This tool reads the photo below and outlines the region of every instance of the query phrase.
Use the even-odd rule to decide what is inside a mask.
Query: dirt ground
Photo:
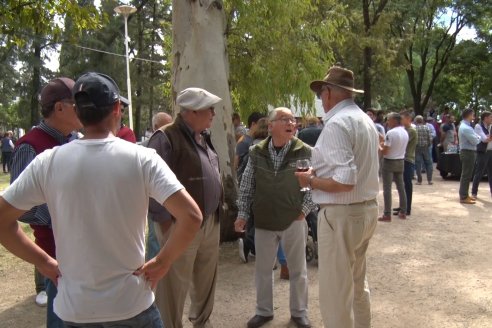
[[[489,252],[492,245],[492,201],[485,180],[480,187],[477,205],[461,205],[458,201],[458,181],[443,181],[436,172],[434,186],[423,185],[414,187],[412,216],[406,221],[396,219],[389,223],[379,223],[368,251],[368,278],[372,293],[373,327],[403,327],[452,328],[492,327],[492,260]],[[215,328],[245,327],[247,321],[254,313],[255,298],[254,281],[254,259],[247,264],[240,263],[235,243],[223,243],[221,249],[218,283],[212,320]],[[44,309],[34,305],[33,270],[31,266],[13,257],[2,248],[0,252],[0,328],[39,328],[44,326]],[[264,327],[295,327],[289,321],[289,282],[278,280],[278,269],[275,273],[275,319]],[[309,275],[309,290],[310,318],[314,327],[322,327],[318,298],[318,278],[316,260],[308,263]],[[379,202],[382,208],[382,191]],[[191,327],[187,321],[185,327]]]

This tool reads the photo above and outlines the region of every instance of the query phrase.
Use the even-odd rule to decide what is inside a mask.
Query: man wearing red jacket
[[[120,128],[117,132],[116,136],[122,139],[132,143],[136,143],[137,142],[135,134],[132,129],[127,126],[121,122]],[[120,99],[123,106],[122,109],[122,114],[124,113],[124,109],[129,105],[129,101],[124,97],[120,96]]]
[[[22,172],[35,157],[44,151],[68,142],[72,131],[79,130],[82,126],[76,114],[71,91],[74,85],[74,81],[65,77],[61,77],[52,80],[42,89],[40,95],[41,113],[43,117],[41,123],[17,141],[12,158],[11,177],[12,184]],[[44,204],[33,208],[22,216],[20,220],[30,224],[34,232],[35,243],[51,256],[55,258],[55,243],[51,226],[51,218],[47,206]],[[36,271],[37,277],[36,281],[37,289],[44,283],[47,297],[47,328],[63,327],[63,323],[53,312],[53,300],[56,293],[56,288],[50,280],[46,279]],[[37,290],[41,297],[37,297],[37,303],[42,306],[46,306],[45,302],[39,302],[45,294]]]

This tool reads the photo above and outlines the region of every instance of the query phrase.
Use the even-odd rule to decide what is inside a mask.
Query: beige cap
[[[181,91],[178,95],[176,99],[176,104],[186,109],[193,110],[203,110],[211,108],[222,100],[221,98],[203,89],[199,88],[188,88]]]

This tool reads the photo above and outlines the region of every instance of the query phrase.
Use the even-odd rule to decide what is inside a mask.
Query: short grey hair
[[[170,122],[172,122],[172,116],[165,112],[157,112],[152,118],[152,127],[153,131],[154,131],[167,124],[168,124],[168,120]]]
[[[423,116],[419,115],[418,114],[415,118],[415,122],[418,124],[422,124],[424,123],[424,119]]]
[[[268,121],[270,122],[274,120],[278,112],[282,110],[289,110],[287,111],[292,112],[289,108],[283,107],[277,107],[277,108],[270,110],[268,116]]]
[[[390,119],[394,119],[399,123],[397,124],[401,124],[401,115],[399,113],[393,112],[391,112],[387,114],[387,118],[388,120]]]

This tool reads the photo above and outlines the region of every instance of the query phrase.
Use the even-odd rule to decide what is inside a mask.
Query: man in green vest
[[[166,275],[158,284],[156,291],[156,304],[159,309],[166,328],[183,328],[182,320],[184,305],[189,288],[191,285],[190,295],[191,303],[188,316],[194,328],[210,327],[209,319],[213,309],[218,263],[220,230],[218,212],[221,205],[223,193],[220,174],[218,157],[212,144],[208,133],[215,115],[215,106],[223,100],[202,88],[187,88],[179,93],[176,99],[176,104],[181,109],[174,122],[155,131],[148,143],[148,148],[154,148],[165,161],[199,206],[203,216],[202,227],[189,247],[173,264]],[[174,223],[169,224],[170,220],[174,220],[164,207],[152,203],[149,207],[150,218],[158,223],[155,230],[161,248],[165,245],[170,234],[176,228]]]
[[[271,136],[259,143],[250,151],[249,160],[242,177],[238,199],[238,217],[235,223],[235,230],[242,233],[252,210],[255,221],[255,234],[256,256],[255,274],[257,298],[256,313],[247,323],[248,328],[261,327],[273,318],[273,285],[272,268],[280,241],[285,252],[290,274],[290,306],[291,318],[297,327],[311,327],[307,314],[308,294],[307,270],[305,252],[307,233],[307,224],[305,218],[316,207],[311,199],[311,191],[301,192],[299,184],[294,174],[296,169],[296,161],[300,159],[310,159],[312,149],[294,136],[296,129],[296,120],[288,108],[276,108],[269,115],[269,129]]]

